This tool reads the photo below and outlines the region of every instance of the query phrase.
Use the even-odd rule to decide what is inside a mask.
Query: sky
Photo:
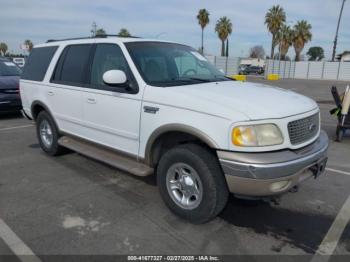
[[[199,9],[206,8],[210,14],[210,22],[204,32],[204,45],[206,53],[219,56],[221,44],[214,30],[216,21],[223,16],[227,16],[233,24],[233,32],[229,39],[230,56],[247,56],[251,47],[255,45],[262,45],[269,55],[271,43],[271,37],[264,24],[264,17],[268,9],[274,5],[279,4],[284,8],[287,16],[287,22],[291,25],[295,24],[297,20],[306,19],[312,26],[313,40],[305,46],[303,53],[306,53],[310,46],[319,46],[324,47],[326,58],[330,59],[337,21],[342,0],[207,0],[99,0],[95,1],[81,0],[0,0],[0,42],[6,42],[11,52],[21,52],[19,47],[25,39],[31,39],[34,44],[42,43],[49,39],[90,36],[91,25],[94,21],[109,34],[117,34],[121,28],[127,28],[133,35],[148,38],[155,38],[183,43],[196,48],[200,47],[201,41],[201,31],[196,18]],[[337,53],[350,49],[350,0],[345,3],[344,12],[339,34]],[[291,46],[289,53],[294,58],[294,51]]]

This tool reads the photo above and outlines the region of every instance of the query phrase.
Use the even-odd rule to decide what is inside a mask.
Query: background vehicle
[[[18,112],[22,109],[20,96],[19,93],[19,81],[21,70],[18,66],[11,61],[5,58],[0,58],[0,113]]]
[[[21,68],[24,67],[25,63],[25,58],[21,57],[14,57],[16,58],[12,58],[13,62]]]
[[[320,113],[316,102],[299,94],[263,85],[234,81],[226,77],[193,48],[180,44],[151,40],[112,37],[54,41],[36,46],[31,53],[21,78],[21,95],[25,114],[36,122],[38,140],[44,152],[52,156],[60,154],[68,148],[138,176],[157,175],[157,183],[164,202],[177,215],[195,223],[200,223],[210,220],[220,213],[227,203],[229,191],[240,197],[264,197],[282,194],[306,179],[323,174],[327,159],[328,137],[320,128]]]
[[[240,76],[241,75],[258,74],[259,74],[259,75],[264,73],[264,69],[262,67],[254,66],[246,66],[241,70],[239,72]]]

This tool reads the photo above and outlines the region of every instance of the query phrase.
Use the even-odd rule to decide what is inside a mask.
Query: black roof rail
[[[111,34],[106,34],[102,35],[97,35],[94,37],[92,38],[102,38],[113,37],[128,38],[140,38],[142,37],[134,36],[123,36]]]
[[[90,39],[99,38],[115,37],[126,38],[139,38],[141,37],[134,36],[130,36],[126,37],[117,35],[113,35],[107,34],[105,35],[97,35],[93,37],[80,37],[74,38],[58,39],[50,39],[45,42],[48,43],[61,41],[76,40]]]

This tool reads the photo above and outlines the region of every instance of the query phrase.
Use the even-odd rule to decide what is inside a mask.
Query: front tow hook
[[[326,157],[324,158],[316,163],[316,164],[309,168],[311,172],[312,172],[315,179],[325,171],[326,166],[328,158]]]

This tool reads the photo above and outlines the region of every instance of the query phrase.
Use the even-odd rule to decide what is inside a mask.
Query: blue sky
[[[230,55],[237,56],[246,56],[253,45],[263,45],[268,54],[270,49],[271,38],[264,24],[264,16],[267,10],[275,4],[281,4],[287,13],[287,19],[291,24],[301,19],[306,19],[312,24],[313,41],[305,47],[304,54],[310,46],[323,46],[328,59],[331,55],[332,45],[337,20],[342,0],[215,0],[202,1],[198,0],[102,0],[95,1],[71,0],[44,1],[40,0],[0,0],[0,40],[7,43],[10,51],[20,52],[19,46],[26,39],[31,39],[35,44],[44,42],[49,39],[83,36],[89,36],[93,20],[110,34],[117,34],[120,28],[126,27],[132,34],[143,37],[152,38],[157,36],[161,39],[174,41],[187,44],[196,48],[200,47],[200,28],[196,19],[196,14],[200,8],[206,8],[210,13],[210,23],[205,30],[205,50],[211,54],[219,54],[220,48],[220,42],[214,31],[215,23],[219,17],[226,16],[231,19],[233,26],[233,32],[230,38]],[[338,53],[350,49],[350,1],[346,1],[338,42]],[[290,53],[293,57],[294,53],[291,47]]]

